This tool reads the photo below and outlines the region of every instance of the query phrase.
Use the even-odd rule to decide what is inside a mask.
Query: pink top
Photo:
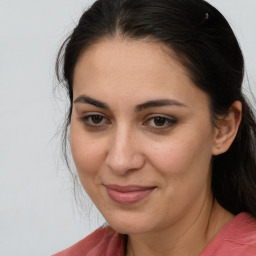
[[[201,256],[256,256],[256,220],[247,213],[241,213],[236,216],[225,226],[200,255]],[[52,256],[124,256],[125,252],[125,236],[118,233],[109,227],[100,228],[76,244],[65,250]]]

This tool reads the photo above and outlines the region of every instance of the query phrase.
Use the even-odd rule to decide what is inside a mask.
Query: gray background
[[[87,207],[82,215],[76,205],[73,195],[71,178],[60,156],[60,133],[56,133],[63,119],[65,110],[65,103],[58,98],[65,99],[61,90],[57,89],[54,97],[53,90],[57,83],[54,74],[54,63],[57,51],[61,43],[72,29],[85,8],[94,1],[70,0],[0,0],[0,256],[39,256],[50,255],[78,241],[104,222],[102,218],[85,198],[85,203]],[[255,31],[256,21],[255,11],[256,7],[256,0],[212,0],[208,2],[216,6],[228,19],[238,38],[245,56],[247,71],[252,90],[256,93],[256,35]]]

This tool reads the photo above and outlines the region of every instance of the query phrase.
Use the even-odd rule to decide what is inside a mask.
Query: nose
[[[145,163],[145,158],[141,149],[141,145],[138,143],[137,136],[133,132],[123,128],[124,129],[120,129],[116,131],[111,138],[111,141],[110,141],[106,159],[106,164],[109,169],[117,175],[124,175],[129,172],[141,169]]]

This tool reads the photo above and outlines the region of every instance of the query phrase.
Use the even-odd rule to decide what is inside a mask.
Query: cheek
[[[191,134],[187,132],[188,133],[182,133],[182,136],[175,136],[164,142],[152,147],[155,148],[151,151],[151,155],[154,160],[152,164],[156,166],[154,167],[165,176],[182,175],[187,175],[191,172],[200,172],[209,170],[212,155],[211,152],[212,146],[211,133],[195,133]]]
[[[103,142],[102,141],[92,137],[86,136],[86,133],[80,127],[76,125],[71,123],[70,136],[70,141],[72,154],[74,162],[80,178],[83,185],[88,180],[96,176],[100,169],[105,157],[104,150]]]

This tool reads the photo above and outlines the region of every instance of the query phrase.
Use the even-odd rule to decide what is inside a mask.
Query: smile
[[[115,202],[122,205],[127,205],[134,204],[140,201],[148,196],[156,187],[147,187],[131,185],[132,186],[126,186],[110,185],[106,185],[106,188],[108,196]]]

